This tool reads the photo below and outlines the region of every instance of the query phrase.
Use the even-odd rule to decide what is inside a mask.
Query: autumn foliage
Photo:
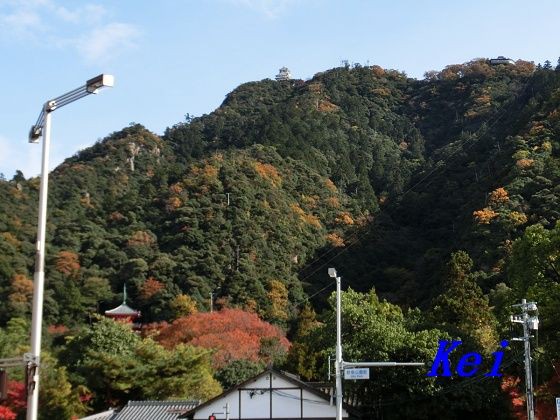
[[[521,159],[516,162],[516,166],[520,169],[528,169],[532,167],[534,163],[534,160],[532,159]]]
[[[261,177],[266,179],[270,181],[273,186],[279,186],[282,180],[280,175],[277,169],[273,165],[265,163],[257,162],[254,165],[255,170],[259,175]]]
[[[192,314],[198,312],[196,301],[188,295],[180,294],[173,299],[170,303],[170,309],[175,313],[175,318],[184,317]]]
[[[519,419],[526,418],[525,413],[525,405],[522,393],[520,390],[520,379],[513,376],[506,376],[503,380],[501,386],[502,391],[507,395],[511,405],[512,414],[514,418]]]
[[[489,204],[495,206],[493,205],[498,205],[506,203],[509,201],[509,197],[507,191],[502,187],[501,187],[491,192],[489,199]]]
[[[482,224],[489,224],[492,220],[498,216],[498,215],[495,211],[488,207],[473,212],[473,215],[477,222],[477,223]]]
[[[238,309],[231,309],[227,308],[210,313],[195,313],[189,316],[180,318],[162,329],[157,339],[161,344],[168,348],[172,348],[180,343],[184,343],[205,348],[217,349],[213,359],[214,368],[220,369],[233,360],[248,360],[257,362],[263,360],[262,347],[263,340],[276,340],[281,350],[286,352],[291,345],[280,329],[260,319],[255,313],[251,313]]]
[[[73,277],[73,276],[77,275],[80,269],[79,257],[76,253],[69,251],[61,251],[57,254],[56,263],[56,270],[65,275]]]
[[[294,203],[290,205],[291,210],[296,214],[301,222],[307,224],[311,225],[317,228],[321,228],[321,223],[318,217],[312,214],[309,214],[304,211],[298,204]]]
[[[17,416],[16,415],[9,407],[4,406],[0,406],[0,419],[7,420],[15,420]]]
[[[148,232],[142,231],[136,231],[130,238],[127,243],[129,247],[146,245],[147,246],[151,246],[155,241],[152,235],[151,236]]]
[[[10,293],[8,297],[9,305],[11,309],[24,312],[29,309],[29,305],[31,301],[33,293],[33,282],[23,274],[15,274],[11,280]]]
[[[353,225],[354,221],[349,212],[341,212],[336,218],[336,223],[343,225]]]
[[[3,402],[0,406],[0,420],[16,420],[18,417],[18,413],[22,413],[25,409],[26,405],[25,390],[25,386],[23,383],[16,381],[8,381],[8,385],[7,400]]]
[[[145,301],[149,300],[149,299],[155,295],[164,288],[164,284],[157,280],[151,277],[145,281],[145,282],[142,286],[140,292],[140,298]]]
[[[345,245],[343,238],[339,235],[335,233],[330,233],[328,234],[327,234],[326,238],[330,245],[334,246],[335,247],[344,247]]]

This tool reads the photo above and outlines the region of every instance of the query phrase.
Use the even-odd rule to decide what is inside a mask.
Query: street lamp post
[[[51,114],[54,110],[69,104],[90,94],[94,94],[104,87],[111,87],[115,84],[113,76],[103,74],[89,80],[82,86],[45,103],[36,123],[30,128],[29,143],[38,143],[40,138],[43,137],[41,176],[39,195],[38,228],[36,248],[32,312],[31,341],[31,352],[26,359],[28,360],[28,368],[27,373],[28,381],[27,420],[36,420],[38,411],[39,376],[41,342],[41,336],[43,312],[44,272],[45,258],[45,246],[48,190],[48,173],[50,142]]]
[[[341,332],[341,278],[337,276],[337,271],[333,268],[329,268],[328,273],[331,278],[335,278],[336,282],[336,356],[335,367],[336,389],[336,420],[342,420],[342,405],[343,401],[342,384],[342,368],[343,362],[342,355]]]

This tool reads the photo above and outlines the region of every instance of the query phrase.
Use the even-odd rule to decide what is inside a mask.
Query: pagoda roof
[[[141,316],[140,311],[133,309],[126,304],[127,298],[126,284],[124,284],[123,289],[123,303],[117,307],[110,310],[106,310],[105,313],[106,316],[122,317],[137,318]]]
[[[136,317],[140,316],[140,311],[135,310],[130,307],[124,302],[122,304],[115,308],[110,310],[105,310],[105,315],[122,316],[132,316]]]

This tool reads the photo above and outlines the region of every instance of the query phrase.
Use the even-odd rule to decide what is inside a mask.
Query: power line
[[[303,304],[308,302],[314,297],[326,290],[326,289],[334,287],[334,284],[330,283],[329,284],[318,291],[298,302],[294,305],[294,308],[297,308]]]
[[[451,158],[455,158],[458,153],[462,151],[467,151],[480,141],[486,133],[498,123],[506,114],[509,109],[503,109],[499,114],[488,118],[485,122],[483,122],[477,131],[459,142],[457,148],[449,155],[445,158],[435,163],[433,168],[418,181],[397,197],[401,200],[407,195],[441,169],[445,170],[451,161]],[[348,244],[302,278],[299,280],[305,281],[332,261],[347,251],[364,237],[369,234],[376,225],[375,221],[364,232],[357,232],[350,236]],[[304,271],[319,262],[329,254],[337,250],[333,247],[316,257],[301,270]],[[515,93],[509,104],[513,105],[515,100],[525,93],[531,80],[529,78],[519,93]],[[396,208],[391,211],[387,211],[384,215],[391,217],[396,210]],[[464,147],[469,141],[475,139],[468,147]],[[487,123],[494,119],[491,125]]]

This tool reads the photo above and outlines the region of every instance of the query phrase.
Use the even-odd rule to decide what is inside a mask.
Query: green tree
[[[121,405],[132,399],[156,399],[160,400],[174,397],[188,399],[207,399],[221,392],[220,384],[212,378],[210,351],[180,344],[172,350],[167,350],[149,338],[143,340],[126,325],[107,319],[101,319],[90,328],[86,329],[71,341],[62,356],[69,364],[69,368],[75,373],[74,380],[86,385],[94,394],[93,406],[99,408],[107,404]]]
[[[434,300],[431,315],[436,324],[454,336],[459,337],[475,349],[481,350],[488,354],[495,350],[497,343],[496,326],[497,322],[490,309],[488,300],[476,282],[472,273],[473,261],[465,251],[458,251],[453,253],[447,267],[447,276],[443,284],[444,292]]]
[[[471,418],[478,416],[485,418],[507,418],[503,403],[498,380],[489,380],[481,375],[467,386],[461,378],[430,378],[426,376],[427,367],[419,368],[371,368],[370,381],[345,382],[345,393],[355,395],[364,405],[365,414],[371,417],[381,415],[387,419]],[[441,329],[427,328],[424,315],[417,309],[404,312],[397,306],[378,299],[374,291],[364,294],[350,289],[342,293],[342,328],[343,360],[348,361],[410,361],[425,362],[428,367],[434,359],[440,340],[450,340],[450,335]],[[300,343],[304,344],[309,357],[317,357],[320,367],[313,379],[320,380],[326,376],[326,362],[329,354],[334,355],[335,333],[335,298],[334,293],[329,300],[331,307],[324,319],[324,323],[308,334]]]
[[[507,305],[519,303],[520,299],[525,298],[530,301],[536,301],[538,305],[540,322],[539,329],[539,345],[543,354],[536,356],[549,363],[543,363],[545,371],[543,377],[553,373],[550,368],[550,360],[558,360],[560,356],[560,260],[560,221],[551,229],[547,229],[539,224],[528,227],[523,236],[515,241],[512,246],[512,251],[506,269],[508,279],[513,289]]]
[[[226,390],[247,380],[261,372],[262,372],[265,366],[262,362],[256,362],[249,360],[242,359],[240,360],[235,360],[215,372],[215,377]]]
[[[512,252],[507,271],[508,277],[519,293],[524,294],[530,286],[546,283],[560,283],[560,222],[557,222],[554,228],[548,229],[539,224],[528,227],[525,231],[523,236],[515,241],[512,247]]]
[[[86,405],[81,401],[82,393],[87,393],[87,389],[81,386],[73,387],[68,378],[67,369],[59,364],[54,357],[42,351],[41,383],[40,392],[40,414],[39,418],[47,420],[54,419],[69,419],[78,416],[83,416],[87,411]]]
[[[364,294],[350,289],[342,293],[342,328],[343,356],[345,361],[416,361],[429,363],[433,358],[438,345],[438,340],[446,338],[446,334],[435,329],[429,330],[421,328],[418,317],[414,311],[405,315],[399,307],[379,300],[374,291]],[[345,383],[345,392],[356,395],[364,405],[366,412],[372,415],[381,408],[387,418],[428,418],[426,413],[416,405],[414,417],[412,411],[407,412],[406,404],[382,408],[377,404],[382,399],[405,401],[414,395],[420,399],[432,397],[438,389],[435,381],[431,378],[426,377],[424,369],[408,368],[405,373],[391,369],[374,369],[370,376],[376,380]],[[315,360],[319,368],[313,375],[313,380],[323,380],[326,375],[328,354],[334,355],[335,343],[335,298],[334,293],[329,300],[331,307],[324,318],[324,322],[310,332],[298,343],[294,344],[296,355],[292,352],[292,362],[300,360],[298,354],[307,354],[307,358]],[[309,364],[305,363],[302,370],[297,371],[309,378]]]
[[[20,356],[22,352],[22,349],[29,345],[29,322],[27,319],[14,317],[9,320],[5,328],[0,328],[0,357],[7,358]]]

